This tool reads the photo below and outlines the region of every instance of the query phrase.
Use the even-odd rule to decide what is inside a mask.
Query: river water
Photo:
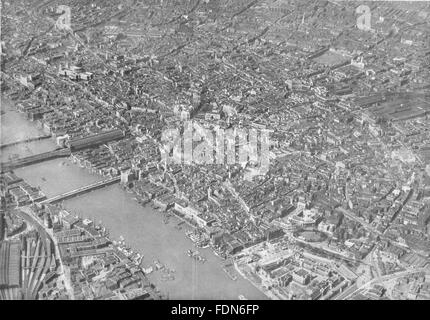
[[[143,264],[144,268],[153,264],[154,260],[158,260],[167,267],[174,270],[174,280],[164,280],[161,271],[155,271],[147,277],[166,295],[171,299],[237,299],[240,294],[249,299],[267,299],[264,295],[249,282],[239,276],[236,281],[231,280],[221,267],[222,260],[213,254],[210,249],[199,249],[200,253],[208,260],[204,263],[197,262],[186,255],[187,249],[195,249],[191,241],[185,235],[186,225],[182,223],[182,231],[174,227],[180,222],[175,218],[171,218],[167,224],[163,223],[163,215],[149,206],[143,207],[133,200],[133,194],[127,193],[118,185],[113,185],[64,201],[64,206],[72,212],[96,222],[101,222],[109,231],[112,239],[117,239],[121,236],[125,237],[125,242],[134,250],[144,255]],[[73,164],[65,159],[56,159],[14,170],[16,174],[35,186],[40,186],[42,190],[48,197],[68,191],[104,179]],[[42,134],[41,130],[13,109],[10,102],[2,98],[2,110],[6,112],[1,116],[1,144],[7,143]],[[16,146],[8,147],[1,150],[1,161],[7,161],[11,155],[17,154],[22,157],[51,150],[57,146],[51,139],[32,142]]]

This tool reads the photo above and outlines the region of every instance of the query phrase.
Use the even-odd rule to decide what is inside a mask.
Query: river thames
[[[148,277],[157,287],[160,291],[171,299],[237,299],[240,294],[249,299],[267,299],[265,295],[257,289],[248,281],[239,276],[236,281],[231,280],[221,267],[223,260],[214,255],[210,249],[199,249],[200,253],[208,260],[204,263],[197,262],[186,254],[187,250],[194,249],[192,242],[185,235],[186,225],[182,223],[182,231],[174,227],[180,222],[175,218],[171,218],[168,223],[163,223],[163,214],[149,206],[143,207],[133,200],[133,194],[127,193],[118,185],[113,185],[64,201],[64,205],[66,209],[84,218],[89,218],[97,223],[101,222],[109,231],[112,240],[116,240],[123,236],[127,245],[144,256],[143,267],[149,267],[156,259],[170,269],[176,270],[174,280],[164,280],[160,271],[151,273]],[[15,170],[16,174],[34,186],[39,186],[47,197],[53,196],[104,179],[73,164],[65,158],[47,161]],[[2,97],[2,109],[5,113],[1,116],[1,144],[9,143],[43,134],[34,124],[27,120],[19,113],[13,109],[10,102]],[[1,161],[3,162],[18,156],[22,157],[51,150],[57,147],[52,139],[47,139],[9,147],[1,149]]]

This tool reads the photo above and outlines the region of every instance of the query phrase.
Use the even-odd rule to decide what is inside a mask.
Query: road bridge
[[[90,185],[84,186],[55,196],[44,200],[39,202],[41,204],[50,204],[55,203],[83,194],[102,187],[116,183],[120,181],[120,176],[117,176],[112,178],[97,182]]]
[[[1,149],[17,145],[22,144],[29,143],[29,142],[41,140],[50,138],[53,136],[50,134],[46,135],[42,135],[21,140],[3,144],[0,145],[0,149]]]

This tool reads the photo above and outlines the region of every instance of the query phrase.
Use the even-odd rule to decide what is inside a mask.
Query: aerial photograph
[[[260,305],[278,300],[430,300],[430,1],[288,0],[1,0],[0,271],[0,300],[161,300],[147,304],[176,301],[168,311],[171,315],[254,314]],[[201,308],[191,303],[199,301],[236,301]]]

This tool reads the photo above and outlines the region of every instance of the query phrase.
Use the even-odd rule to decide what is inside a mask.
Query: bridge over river
[[[35,141],[51,138],[53,136],[50,134],[46,135],[42,135],[25,139],[7,143],[6,144],[2,144],[0,145],[0,149],[1,149],[17,145],[22,144],[23,144]]]
[[[93,184],[81,187],[52,197],[39,202],[41,204],[50,204],[55,203],[74,197],[91,191],[109,185],[116,183],[120,181],[120,176],[115,177],[111,178],[105,180],[94,183]]]
[[[23,167],[37,163],[57,158],[70,156],[71,152],[69,149],[59,149],[55,150],[30,156],[6,162],[0,164],[1,172],[5,172],[13,170],[17,168]]]

